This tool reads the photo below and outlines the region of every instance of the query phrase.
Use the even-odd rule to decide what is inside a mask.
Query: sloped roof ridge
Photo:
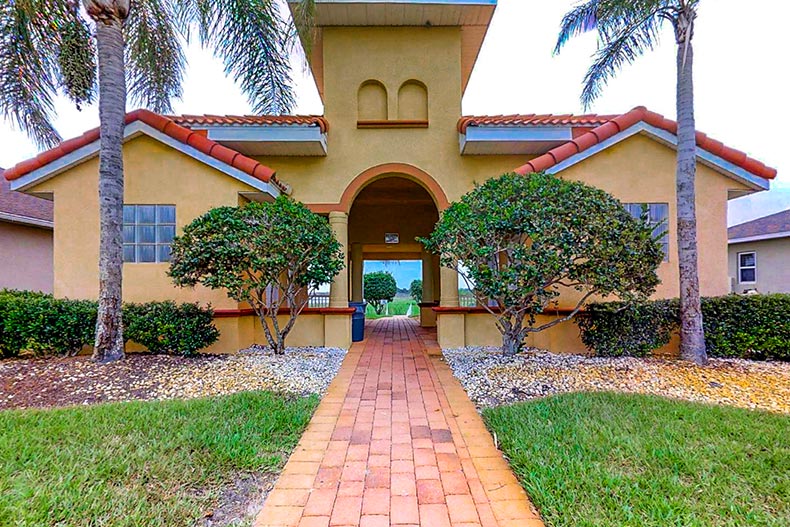
[[[139,109],[125,114],[125,125],[140,121],[168,136],[261,181],[272,184],[284,192],[287,187],[278,181],[274,170],[251,158],[209,139],[204,135],[178,124],[171,119],[145,109]],[[4,172],[4,177],[9,181],[13,181],[100,139],[100,128],[94,128],[77,137],[61,142],[58,146],[43,152],[32,158],[21,162]]]
[[[733,226],[728,228],[728,237],[730,240],[734,239],[790,232],[790,209],[788,209]]]
[[[657,113],[651,111],[643,106],[639,106],[624,114],[618,116],[590,131],[541,155],[515,170],[515,172],[522,174],[544,171],[567,159],[592,147],[641,122],[645,123],[675,135],[677,134],[677,123]],[[736,149],[727,146],[699,131],[696,134],[697,146],[702,149],[759,177],[766,179],[774,179],[778,171]]]

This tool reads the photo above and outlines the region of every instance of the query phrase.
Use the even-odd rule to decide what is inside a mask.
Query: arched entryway
[[[433,286],[440,283],[438,258],[424,250],[416,238],[429,236],[439,218],[439,210],[433,197],[424,186],[406,174],[390,173],[371,179],[357,192],[350,207],[348,219],[349,266],[352,302],[361,302],[363,298],[363,270],[365,261],[401,261],[410,260],[422,262],[423,295],[420,313],[421,326],[435,327],[435,318],[432,308],[439,300],[439,287]]]

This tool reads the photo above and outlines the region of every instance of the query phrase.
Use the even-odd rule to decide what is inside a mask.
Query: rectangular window
[[[170,262],[170,245],[175,235],[175,205],[124,205],[123,214],[123,254],[124,262],[131,263],[147,263]]]
[[[743,252],[738,254],[738,271],[739,283],[744,284],[752,284],[756,283],[756,273],[757,267],[756,256],[756,252]]]
[[[669,205],[666,203],[623,203],[624,207],[634,218],[638,219],[642,218],[644,213],[647,212],[647,224],[653,227],[653,235],[659,239],[664,253],[664,261],[669,261],[669,244],[668,225]]]

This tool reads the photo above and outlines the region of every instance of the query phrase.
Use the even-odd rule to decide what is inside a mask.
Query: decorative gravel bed
[[[443,350],[445,358],[473,401],[480,407],[491,407],[561,393],[587,391],[605,391],[650,394],[697,402],[721,404],[790,414],[790,363],[764,362],[730,359],[712,359],[708,367],[700,367],[683,361],[662,359],[588,357],[577,355],[555,354],[533,349],[513,358],[505,357],[498,348],[467,347],[467,348]]]
[[[222,395],[245,391],[263,390],[298,395],[323,394],[339,369],[347,351],[335,348],[287,348],[285,355],[276,356],[266,347],[254,346],[235,355],[201,355],[194,357],[162,356],[142,354],[131,354],[121,361],[105,365],[94,364],[89,357],[8,360],[0,362],[0,409],[61,406],[114,401],[184,399]]]

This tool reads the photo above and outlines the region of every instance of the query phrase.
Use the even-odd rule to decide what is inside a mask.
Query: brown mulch
[[[162,384],[162,371],[175,370],[188,366],[226,360],[226,356],[216,356],[205,355],[194,357],[165,356],[142,354],[130,354],[124,360],[108,364],[96,364],[88,356],[40,359],[17,359],[0,361],[0,409],[66,406],[130,400],[149,400],[157,398],[155,392]]]

